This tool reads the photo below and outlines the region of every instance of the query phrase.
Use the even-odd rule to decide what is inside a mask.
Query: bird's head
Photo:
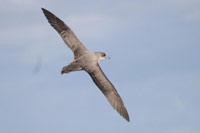
[[[95,52],[96,57],[97,55],[98,61],[100,61],[105,59],[109,59],[111,58],[107,56],[106,53],[102,52]]]

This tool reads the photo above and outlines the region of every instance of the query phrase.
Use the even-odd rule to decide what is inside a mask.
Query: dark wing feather
[[[129,120],[129,116],[126,108],[125,107],[123,102],[120,96],[113,85],[108,79],[104,73],[101,69],[99,65],[97,65],[95,69],[94,68],[92,72],[89,72],[88,70],[89,75],[90,75],[94,82],[99,88],[106,97],[109,102],[113,107],[113,108],[117,110],[120,115],[124,117],[128,122]]]
[[[48,20],[48,21],[55,30],[60,34],[62,38],[69,48],[73,51],[75,58],[78,58],[79,57],[87,51],[87,49],[79,40],[70,28],[61,20],[52,13],[49,11],[43,8],[42,9],[42,10],[44,14]]]

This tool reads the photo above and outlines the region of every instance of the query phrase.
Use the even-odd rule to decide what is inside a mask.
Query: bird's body
[[[47,10],[43,8],[42,9],[44,14],[48,20],[49,22],[53,27],[60,35],[69,48],[71,49],[74,54],[74,60],[68,65],[63,67],[62,71],[61,72],[62,74],[67,73],[74,71],[78,71],[83,70],[87,72],[91,77],[94,82],[99,88],[104,95],[105,95],[107,99],[113,107],[115,109],[119,112],[119,114],[123,116],[128,122],[129,120],[129,116],[127,111],[121,98],[113,85],[108,79],[102,70],[99,65],[100,60],[102,60],[106,58],[106,54],[103,52],[92,52],[87,49],[79,40],[70,28],[61,20],[53,14]]]

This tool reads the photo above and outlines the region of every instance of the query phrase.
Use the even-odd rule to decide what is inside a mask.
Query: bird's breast
[[[94,68],[98,62],[98,61],[95,55],[93,54],[88,54],[86,55],[85,55],[77,61],[79,62],[79,63],[82,68],[88,71],[93,70],[91,69],[95,69]]]

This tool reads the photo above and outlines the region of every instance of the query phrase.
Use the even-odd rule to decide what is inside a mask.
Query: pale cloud
[[[33,8],[38,8],[42,5],[42,1],[36,0],[9,0],[3,1],[5,0],[0,0],[0,9],[1,13],[10,13],[23,12],[32,11],[35,9]]]
[[[200,132],[200,128],[184,127],[181,127],[177,128],[177,127],[168,132],[169,133],[199,133]]]
[[[73,30],[79,34],[80,32],[80,36],[89,40],[99,40],[103,38],[105,39],[115,31],[120,29],[121,23],[122,21],[114,16],[103,14],[98,14],[92,13],[94,14],[89,13],[87,14],[76,14],[72,16],[70,16],[63,20],[65,21],[65,22],[70,24],[72,29]],[[59,14],[58,12],[57,14]]]
[[[0,0],[0,2],[6,2],[7,4],[18,5],[22,5],[20,4],[26,5],[30,5],[35,3],[36,2],[38,1],[36,0],[9,0],[3,1],[5,0]]]
[[[2,46],[17,45],[21,45],[23,44],[19,42],[26,42],[28,41],[33,42],[34,40],[37,41],[43,39],[43,37],[47,36],[49,36],[45,34],[48,34],[46,27],[42,25],[33,25],[21,26],[17,26],[17,25],[6,29],[4,29],[0,31],[1,41],[2,43],[0,45]]]
[[[200,10],[199,5],[200,7],[200,1],[198,0],[169,0],[167,1],[158,1],[156,2],[160,3],[161,7],[165,7],[163,8],[166,9],[173,11],[175,15],[177,14],[178,16],[176,17],[178,17],[184,21],[191,21],[191,22],[195,21],[199,21],[200,19]],[[162,8],[159,9],[162,10]]]
[[[181,98],[177,97],[176,98],[175,102],[174,100],[174,105],[177,109],[181,110],[185,110],[187,106],[187,105]]]
[[[183,15],[183,19],[189,22],[199,22],[200,20],[200,9],[199,8],[195,8],[193,9],[188,12],[187,12]]]

